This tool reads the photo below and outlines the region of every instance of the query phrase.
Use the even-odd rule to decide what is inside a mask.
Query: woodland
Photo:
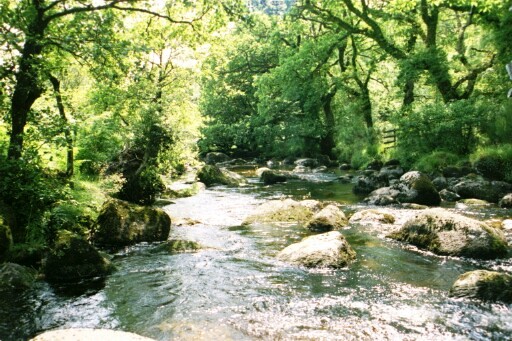
[[[430,173],[447,166],[480,162],[489,177],[512,183],[512,100],[506,97],[512,82],[505,67],[512,60],[512,2],[500,0],[303,0],[282,3],[279,8],[259,6],[248,8],[246,1],[230,0],[91,0],[0,0],[0,224],[7,226],[13,236],[8,247],[3,245],[0,258],[28,259],[51,244],[60,229],[87,236],[103,202],[110,196],[150,206],[165,188],[165,183],[198,165],[208,152],[222,152],[232,157],[262,160],[322,156],[363,170],[370,162],[398,159],[404,167]]]

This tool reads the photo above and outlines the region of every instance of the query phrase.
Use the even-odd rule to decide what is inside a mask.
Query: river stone
[[[392,233],[389,237],[401,241],[407,242],[420,248],[428,250],[440,255],[461,256],[482,259],[492,259],[502,257],[506,255],[508,251],[508,245],[502,232],[489,226],[483,222],[473,219],[439,208],[425,210],[406,222],[398,232]]]
[[[154,208],[135,205],[121,200],[111,199],[104,204],[97,219],[97,228],[94,232],[92,239],[96,243],[104,245],[120,247],[135,244],[141,242],[148,242],[163,241],[167,240],[170,230],[171,220],[165,211],[159,208]]]
[[[294,164],[297,166],[301,166],[309,168],[314,168],[318,166],[319,165],[318,160],[311,158],[303,158],[295,161]]]
[[[44,263],[43,270],[46,279],[50,282],[57,283],[61,282],[68,283],[77,282],[86,279],[90,279],[98,277],[105,277],[113,269],[111,263],[104,257],[90,244],[82,238],[67,231],[61,231],[54,246],[48,255]]]
[[[307,267],[336,268],[345,267],[355,258],[356,254],[341,233],[337,231],[331,231],[326,233],[310,236],[297,243],[290,245],[277,254],[279,260]]]
[[[189,253],[199,251],[203,247],[198,243],[193,241],[174,239],[166,241],[162,244],[158,245],[155,249],[156,252],[167,252],[171,254],[180,253]]]
[[[506,195],[500,200],[499,205],[502,208],[512,208],[512,193],[510,193]]]
[[[238,187],[246,184],[246,179],[240,175],[236,173],[223,168],[218,167],[213,165],[205,165],[198,171],[197,175],[200,181],[208,187],[215,185],[223,185],[235,187]]]
[[[6,225],[3,224],[3,220],[0,216],[0,262],[4,261],[6,258],[13,244],[13,241],[11,232],[10,228]]]
[[[450,290],[450,297],[475,298],[487,301],[498,301],[508,303],[512,303],[512,276],[508,274],[493,271],[481,270],[476,270],[465,273],[458,277]]]
[[[271,200],[259,206],[254,213],[245,218],[242,224],[247,225],[255,223],[277,223],[281,222],[305,224],[307,222],[312,218],[315,212],[319,210],[321,205],[318,201],[312,200],[297,201],[290,199],[286,199],[282,200]]]
[[[383,212],[373,209],[369,209],[360,211],[354,213],[350,219],[350,223],[358,223],[365,222],[376,223],[393,224],[395,221],[395,217],[389,213]]]
[[[270,185],[278,183],[282,183],[287,181],[287,177],[285,175],[273,170],[268,169],[263,171],[260,176],[262,182],[267,185]]]
[[[314,214],[312,218],[306,225],[307,228],[313,231],[320,232],[325,232],[334,230],[338,230],[347,224],[347,219],[344,213],[336,206],[332,205],[328,205],[320,211]]]
[[[443,189],[439,192],[441,199],[449,202],[454,202],[461,199],[461,197],[456,193],[449,190],[445,188],[446,189]]]
[[[400,184],[406,185],[407,190],[401,192],[397,201],[431,206],[440,205],[441,199],[437,190],[427,175],[417,171],[410,171],[400,177]]]
[[[12,263],[4,263],[0,265],[0,290],[21,290],[30,288],[35,280],[35,271],[31,268],[23,266],[18,264]]]
[[[468,178],[458,183],[453,187],[453,191],[460,195],[463,198],[472,198],[484,200],[494,203],[498,203],[505,195],[512,192],[512,185],[505,182],[499,181],[488,181],[480,179],[474,179]]]
[[[211,152],[205,155],[205,163],[209,165],[213,165],[217,163],[219,163],[226,162],[231,160],[231,158],[225,154],[220,152]]]
[[[73,328],[73,329],[54,330],[45,332],[31,339],[30,341],[86,341],[97,340],[120,341],[153,341],[155,340],[132,333],[112,330],[100,329]]]

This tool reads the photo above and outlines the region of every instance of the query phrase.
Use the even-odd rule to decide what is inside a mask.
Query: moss
[[[203,248],[199,243],[193,241],[181,240],[174,239],[165,242],[165,243],[159,245],[155,250],[157,252],[166,252],[171,254],[180,253],[195,252]]]

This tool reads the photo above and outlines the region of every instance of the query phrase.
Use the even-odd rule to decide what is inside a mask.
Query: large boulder
[[[215,185],[225,185],[235,187],[241,186],[246,184],[246,179],[238,174],[229,170],[212,165],[206,165],[198,171],[197,175],[200,181],[208,187]]]
[[[464,298],[474,298],[489,301],[498,301],[508,303],[512,303],[512,276],[508,274],[493,271],[481,270],[476,270],[465,273],[459,276],[450,290],[450,296]]]
[[[72,328],[74,329],[64,329],[47,331],[31,339],[30,341],[83,341],[98,340],[121,341],[152,341],[152,339],[128,332],[112,330],[100,329]]]
[[[49,282],[58,283],[71,283],[98,277],[104,277],[111,272],[112,266],[109,260],[102,256],[98,250],[82,238],[67,231],[61,231],[54,246],[48,255],[44,263],[43,270],[45,277]]]
[[[277,258],[283,261],[307,267],[317,267],[340,268],[346,266],[355,258],[356,254],[341,233],[337,231],[332,231],[325,233],[307,237],[297,243],[290,245],[277,254]]]
[[[0,265],[0,290],[21,290],[30,288],[35,280],[35,271],[31,268],[23,266],[18,264],[12,263],[4,263]]]
[[[226,162],[231,160],[231,158],[227,155],[223,153],[219,152],[211,152],[206,155],[204,160],[206,164],[211,165],[216,165],[214,164]]]
[[[394,204],[398,204],[397,198],[400,194],[400,190],[394,186],[386,187],[379,188],[371,192],[363,201],[368,204],[371,205],[384,206]]]
[[[512,185],[502,181],[488,181],[481,179],[466,178],[453,186],[453,191],[455,192],[463,198],[472,198],[479,199],[494,203],[498,203],[505,195],[512,192]]]
[[[12,236],[10,228],[6,225],[4,225],[1,216],[0,219],[0,262],[4,261],[6,258],[12,246],[13,242]]]
[[[505,237],[501,231],[491,227],[483,222],[473,219],[439,208],[425,210],[405,223],[399,231],[392,233],[389,237],[401,241],[407,242],[420,248],[428,250],[440,255],[461,256],[482,259],[492,259],[502,257],[507,255],[509,249]]]
[[[313,231],[320,232],[325,232],[334,230],[338,230],[347,224],[347,219],[344,213],[336,206],[332,205],[328,205],[320,211],[314,215],[310,221],[306,225],[307,228]]]
[[[435,206],[440,204],[441,200],[439,193],[428,176],[418,171],[410,171],[400,177],[400,184],[405,186],[398,198],[400,202],[420,204],[421,205]]]
[[[282,200],[272,200],[265,203],[258,207],[254,213],[245,218],[242,225],[246,225],[256,223],[294,223],[303,224],[307,223],[320,208],[321,204],[317,201],[313,200],[296,201],[291,199],[286,199]]]
[[[502,208],[512,208],[512,193],[510,193],[506,195],[499,201],[499,206]]]
[[[119,247],[130,245],[141,242],[148,242],[163,241],[167,240],[170,230],[171,224],[171,220],[167,213],[161,209],[135,205],[124,201],[112,199],[104,203],[97,220],[97,227],[93,235],[93,241],[98,244]]]

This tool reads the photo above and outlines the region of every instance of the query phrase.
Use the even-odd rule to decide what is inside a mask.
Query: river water
[[[457,276],[467,271],[482,268],[512,272],[511,259],[483,262],[438,256],[420,251],[385,238],[385,233],[415,213],[411,210],[385,209],[398,218],[394,226],[364,225],[351,225],[341,231],[357,253],[357,260],[347,268],[339,270],[308,270],[277,261],[274,256],[286,246],[310,234],[302,226],[292,225],[273,226],[265,225],[242,226],[241,222],[258,205],[269,199],[282,198],[330,200],[345,204],[343,210],[349,213],[367,207],[356,204],[360,199],[352,194],[350,185],[343,185],[336,181],[336,173],[304,175],[304,179],[267,187],[251,178],[248,186],[236,189],[221,187],[206,190],[193,197],[180,199],[163,208],[172,216],[175,223],[170,238],[196,241],[205,247],[197,253],[168,254],[158,251],[155,244],[140,244],[123,250],[114,255],[113,262],[118,269],[102,283],[82,287],[54,288],[41,281],[33,290],[17,296],[2,297],[0,305],[0,340],[24,340],[42,331],[58,328],[107,328],[132,332],[159,340],[464,340],[506,340],[512,338],[512,305],[448,298],[448,291]],[[512,213],[489,207],[484,209],[465,209],[466,213],[487,218]]]

